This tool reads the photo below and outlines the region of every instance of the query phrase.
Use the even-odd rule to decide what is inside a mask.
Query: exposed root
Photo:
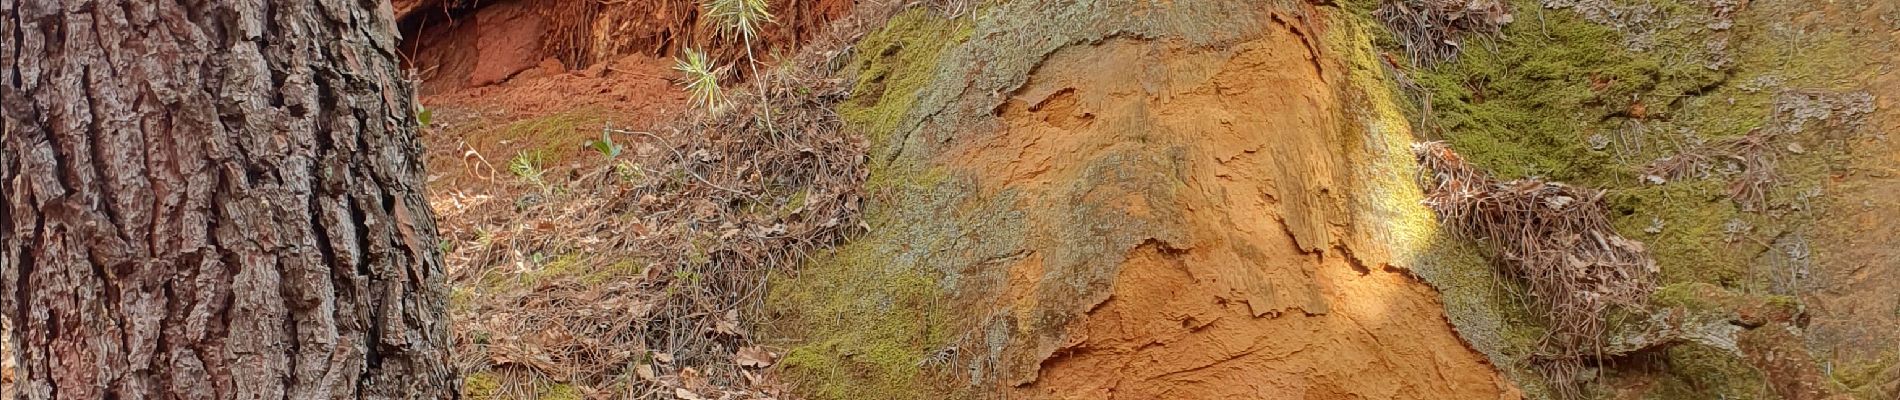
[[[1533,360],[1566,398],[1578,397],[1578,373],[1588,360],[1603,358],[1609,312],[1615,307],[1643,310],[1655,286],[1657,266],[1641,242],[1618,236],[1610,225],[1602,192],[1534,179],[1499,182],[1468,164],[1441,141],[1414,144],[1414,152],[1425,172],[1426,203],[1456,233],[1491,244],[1508,273],[1523,281],[1538,307],[1542,308],[1549,328],[1541,344],[1540,354]]]

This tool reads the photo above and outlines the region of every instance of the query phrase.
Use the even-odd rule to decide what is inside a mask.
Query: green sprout
[[[690,91],[693,102],[712,113],[717,114],[725,108],[726,100],[717,80],[717,76],[706,54],[687,47],[684,51],[683,58],[677,59],[675,69],[685,74],[687,78],[686,88]]]
[[[543,156],[541,154],[523,151],[517,154],[508,164],[508,169],[511,173],[524,180],[536,186],[545,186],[544,178],[545,172],[541,165]]]
[[[623,151],[623,146],[613,141],[608,132],[603,131],[600,139],[587,141],[586,145],[600,154],[609,159],[617,158]]]
[[[757,33],[762,24],[772,22],[774,17],[767,9],[767,4],[765,0],[704,0],[701,4],[705,14],[712,20],[719,23],[718,27],[721,33],[729,35],[736,31],[747,44],[749,53],[750,43]]]
[[[763,24],[772,22],[774,17],[768,10],[766,0],[702,0],[701,6],[703,11],[717,27],[720,33],[729,36],[737,32],[745,48],[752,78],[757,86],[765,126],[768,131],[772,131],[771,113],[768,94],[765,89],[763,76],[758,73],[757,66],[758,62],[753,53],[753,39],[758,36],[758,32]]]

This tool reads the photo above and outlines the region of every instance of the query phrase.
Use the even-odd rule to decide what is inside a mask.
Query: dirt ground
[[[604,4],[520,0],[437,13],[443,2],[409,3],[405,55],[420,81],[420,103],[428,108],[430,126],[423,131],[431,203],[436,209],[452,284],[456,289],[451,311],[457,338],[457,368],[467,375],[465,395],[475,398],[682,396],[672,390],[755,399],[777,389],[760,368],[777,356],[753,346],[734,354],[731,341],[743,347],[743,323],[732,314],[659,317],[676,288],[654,282],[685,279],[656,265],[680,254],[658,254],[641,244],[671,227],[656,225],[648,203],[677,203],[678,208],[714,208],[709,200],[627,198],[628,190],[654,190],[675,178],[703,173],[669,169],[684,143],[702,143],[745,132],[696,132],[686,122],[709,117],[690,107],[673,57],[683,46],[704,46],[721,61],[724,86],[748,85],[733,55],[745,53],[737,42],[709,39],[712,30],[696,22],[697,2],[671,1]],[[761,70],[781,64],[778,53],[813,37],[850,6],[849,1],[788,2],[757,46]],[[643,336],[655,318],[666,324],[719,320],[716,327],[668,327],[683,332],[706,331],[742,337],[707,349],[680,350]],[[702,242],[694,241],[670,240],[675,247],[692,247]],[[738,160],[709,167],[730,169]]]

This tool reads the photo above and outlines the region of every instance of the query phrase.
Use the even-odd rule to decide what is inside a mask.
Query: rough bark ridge
[[[25,399],[198,399],[449,398],[459,386],[447,367],[446,294],[433,217],[424,199],[410,85],[398,74],[392,14],[386,3],[368,0],[159,0],[0,0],[0,62],[4,62],[4,150],[0,156],[0,271],[0,307],[11,320],[21,363],[20,392]]]

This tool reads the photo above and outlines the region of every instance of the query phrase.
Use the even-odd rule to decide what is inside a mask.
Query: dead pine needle
[[[1580,374],[1588,361],[1604,359],[1608,313],[1614,309],[1643,310],[1656,285],[1657,265],[1642,243],[1622,237],[1612,230],[1602,191],[1533,179],[1499,181],[1470,165],[1442,142],[1415,143],[1413,150],[1423,172],[1424,203],[1456,234],[1488,244],[1506,273],[1525,284],[1535,306],[1544,313],[1548,330],[1532,363],[1552,382],[1564,398],[1579,398]]]

